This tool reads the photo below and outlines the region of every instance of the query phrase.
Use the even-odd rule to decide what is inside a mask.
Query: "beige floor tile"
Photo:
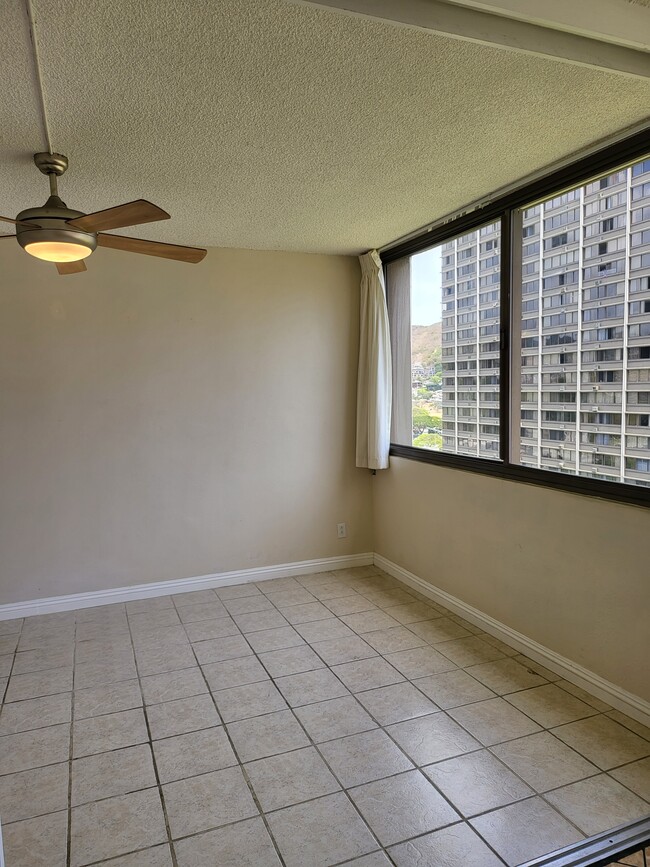
[[[224,722],[230,722],[286,709],[287,705],[275,685],[270,680],[232,688],[219,691],[213,694],[218,709]]]
[[[220,719],[211,696],[207,694],[200,695],[147,706],[147,716],[152,739],[154,740],[214,727],[220,725]]]
[[[336,665],[377,656],[377,652],[362,638],[353,634],[353,636],[316,642],[310,645],[328,665]]]
[[[288,622],[292,624],[300,624],[333,617],[332,612],[320,602],[315,601],[307,604],[297,605],[283,611],[283,613]]]
[[[288,626],[282,627],[248,634],[247,639],[250,645],[256,653],[260,653],[274,650],[303,645],[305,642],[292,626]]]
[[[554,734],[603,770],[607,770],[650,755],[650,743],[606,716],[601,715],[562,726],[553,730]]]
[[[506,656],[521,656],[517,650],[498,638],[488,633],[483,632],[477,627],[477,634],[480,634],[482,639],[501,651]],[[518,662],[521,664],[523,660],[519,659]],[[466,628],[469,628],[473,625],[469,624]],[[463,621],[463,624],[467,624],[467,621]]]
[[[390,628],[367,633],[365,640],[377,651],[382,654],[394,653],[400,651],[407,651],[413,648],[419,648],[427,643],[404,626],[398,626]]]
[[[154,741],[152,746],[161,783],[166,783],[197,775],[219,770],[236,765],[237,761],[224,729],[220,726]]]
[[[308,603],[316,601],[314,596],[302,587],[268,593],[267,597],[277,608],[282,610],[296,605]]]
[[[383,852],[378,851],[347,862],[346,862],[345,867],[390,867],[391,863]]]
[[[108,622],[86,622],[77,624],[76,631],[76,639],[78,642],[86,640],[105,640],[111,638],[120,638],[128,642],[130,633],[127,617],[122,619]]]
[[[412,602],[388,607],[384,609],[387,614],[399,622],[405,625],[430,620],[439,619],[442,615],[433,605],[420,601],[414,601]]]
[[[68,761],[47,766],[0,776],[0,815],[3,825],[14,822],[62,810],[67,810],[68,802],[69,766]]]
[[[349,694],[346,688],[331,670],[322,669],[313,671],[277,678],[276,685],[290,706],[296,707],[338,697]]]
[[[337,793],[306,803],[282,809],[268,816],[269,825],[287,867],[325,867],[345,861],[375,850],[377,846],[376,841],[344,793]]]
[[[3,825],[4,854],[8,867],[66,867],[67,851],[67,811],[59,812],[10,824]]]
[[[313,587],[308,588],[311,593],[320,601],[328,601],[335,598],[343,597],[354,594],[355,590],[346,583],[341,581],[333,580],[326,584],[319,584]]]
[[[187,669],[141,678],[141,682],[145,705],[154,704],[189,697],[208,692],[207,685],[199,667],[195,666]]]
[[[477,635],[471,636],[437,643],[436,648],[459,666],[466,667],[505,658],[501,652]]]
[[[176,645],[136,649],[136,660],[139,673],[141,677],[149,676],[191,667],[196,661],[192,647],[189,643],[185,645]]]
[[[594,715],[598,713],[594,708],[553,684],[543,686],[507,695],[505,699],[545,728],[549,728]]]
[[[320,744],[321,753],[345,788],[355,786],[412,769],[413,765],[403,753],[383,731],[373,730]]]
[[[227,728],[241,762],[247,762],[304,747],[309,746],[309,740],[291,711],[286,710],[270,714],[229,723]]]
[[[231,616],[248,614],[273,610],[273,605],[265,594],[260,594],[252,596],[239,598],[231,600],[227,600],[223,603],[226,610]],[[313,601],[313,598],[310,594],[308,601]]]
[[[533,790],[523,782],[487,750],[480,750],[425,767],[423,771],[463,816],[469,817],[501,807],[534,794]]]
[[[133,709],[142,706],[143,701],[139,681],[131,680],[112,684],[78,690],[74,694],[74,711],[75,719],[81,719],[120,711]]]
[[[99,867],[173,867],[171,853],[168,845],[161,845],[151,848],[149,848],[107,861],[100,862]]]
[[[356,633],[363,634],[373,631],[396,627],[400,626],[399,622],[381,610],[377,610],[342,616],[341,621]]]
[[[333,793],[341,788],[339,784],[315,749],[311,747],[305,748],[254,761],[245,766],[246,773],[252,785],[261,808],[264,813]]]
[[[113,662],[127,662],[133,658],[133,652],[130,637],[122,635],[109,639],[88,640],[77,642],[75,652],[75,661],[77,665],[84,663],[101,661],[109,659]]]
[[[75,721],[73,725],[73,754],[75,758],[148,742],[149,738],[142,708],[129,710]]]
[[[348,696],[320,702],[296,708],[295,713],[313,740],[318,743],[377,728],[377,725],[368,714],[352,696]]]
[[[10,677],[5,699],[8,703],[47,695],[51,695],[70,691],[72,687],[72,669],[64,668],[14,676]]]
[[[326,667],[322,660],[309,646],[304,645],[292,648],[287,648],[260,654],[259,658],[270,675],[276,677],[289,675]]]
[[[147,743],[136,746],[112,751],[74,760],[72,764],[72,788],[71,805],[76,806],[93,801],[125,794],[157,785],[150,748]]]
[[[177,609],[184,607],[201,604],[207,604],[218,601],[219,598],[214,589],[206,589],[177,594],[173,594],[171,598],[174,604]]]
[[[36,650],[24,651],[17,653],[14,661],[12,672],[14,675],[18,675],[58,668],[72,667],[73,659],[73,647],[67,648],[60,650],[38,649]]]
[[[524,800],[471,820],[471,824],[511,867],[553,851],[582,839],[582,835],[551,807],[539,798]]]
[[[432,713],[439,709],[436,705],[423,695],[414,685],[404,682],[358,693],[357,699],[382,726],[403,721]]]
[[[349,793],[364,818],[383,846],[388,846],[421,834],[432,831],[457,821],[460,817],[419,771],[409,771],[402,774],[366,784],[351,790]]]
[[[134,635],[138,632],[144,630],[155,629],[175,625],[180,623],[179,616],[170,601],[171,607],[166,609],[132,614],[129,612],[128,618],[131,631]]]
[[[0,633],[0,654],[4,655],[9,654],[13,654],[17,648],[19,637],[19,633],[9,634],[4,634]]]
[[[241,634],[234,621],[229,616],[216,619],[208,619],[184,624],[185,631],[189,640],[193,643],[212,639],[223,638]]]
[[[287,621],[281,613],[274,609],[246,614],[236,615],[232,616],[242,633],[247,634],[282,627],[288,625]]]
[[[494,746],[491,751],[539,793],[597,774],[598,769],[549,733],[543,732]]]
[[[260,590],[252,583],[245,583],[243,584],[235,584],[228,586],[215,588],[215,592],[219,599],[226,600],[255,595],[260,594]]]
[[[612,719],[645,739],[650,741],[650,728],[646,726],[634,719],[624,714],[617,710],[611,710],[606,714]]]
[[[68,760],[70,748],[70,724],[62,724],[14,734],[6,735],[0,738],[0,775],[12,773]]]
[[[77,867],[149,847],[166,842],[167,832],[158,788],[141,791],[90,803],[72,808],[71,825],[71,867]]]
[[[470,637],[471,633],[467,630],[447,617],[441,617],[439,618],[410,624],[411,630],[431,644],[434,644],[460,638]]]
[[[175,646],[188,645],[189,641],[185,627],[180,624],[138,631],[132,637],[134,647],[136,651],[151,648],[165,649],[170,649]]]
[[[468,673],[496,693],[502,695],[545,685],[547,681],[534,671],[528,669],[512,658],[506,658],[491,662],[474,665],[466,669]]]
[[[0,735],[11,734],[42,727],[70,722],[71,718],[71,702],[72,694],[68,692],[3,705],[0,715]]]
[[[75,690],[135,679],[138,675],[132,653],[128,659],[119,660],[106,659],[75,665],[74,686]]]
[[[339,618],[330,618],[326,619],[297,624],[295,628],[304,640],[313,645],[318,642],[350,638],[354,636],[354,632],[344,623]]]
[[[24,619],[22,618],[15,618],[17,619],[0,621],[0,635],[7,635],[19,633],[23,627]]]
[[[267,671],[254,655],[224,661],[208,664],[201,666],[209,686],[212,691],[258,682],[269,678]]]
[[[431,646],[426,646],[388,654],[385,658],[403,674],[410,679],[422,677],[435,674],[455,668],[455,664]]]
[[[192,645],[198,661],[200,665],[234,659],[252,655],[253,651],[245,638],[241,635],[237,635],[227,637],[202,641]]]
[[[14,662],[14,653],[9,653],[11,654],[0,655],[0,676],[7,677],[11,674]]]
[[[451,716],[486,746],[488,746],[528,735],[540,730],[539,726],[503,699],[497,698],[455,708],[448,711]]]
[[[423,867],[423,865],[435,865],[435,867],[502,867],[502,862],[486,845],[471,828],[464,824],[456,824],[408,842],[400,844],[390,849],[391,856],[398,867]]]
[[[547,793],[546,798],[559,812],[575,824],[587,835],[596,834],[634,820],[648,816],[650,812],[648,803],[635,795],[607,774],[602,774]]]
[[[456,707],[475,702],[495,698],[494,693],[460,668],[426,677],[420,678],[414,681],[415,685],[420,690],[439,706],[444,709]]]
[[[560,685],[568,682],[562,681],[560,684],[560,676],[556,674],[549,669],[529,658],[524,655],[518,654],[514,658],[516,661],[525,667],[534,671],[550,682],[556,682]],[[581,697],[576,691],[575,695]]]
[[[618,780],[634,792],[650,802],[650,757],[641,760],[610,771],[611,776]]]
[[[256,582],[256,587],[267,596],[272,593],[282,592],[288,590],[296,590],[302,588],[303,585],[294,577],[283,577]]]
[[[392,587],[387,587],[369,588],[360,590],[368,599],[383,608],[403,604],[411,603],[416,601],[414,595],[401,586],[394,586]]]
[[[386,730],[416,764],[421,766],[479,749],[481,745],[460,726],[444,713],[440,712],[388,726]]]
[[[280,862],[273,843],[261,818],[253,818],[212,831],[184,839],[175,844],[178,867],[220,867],[280,867]]]
[[[555,677],[555,684],[580,699],[603,713],[613,710],[611,706],[585,690],[567,680],[563,680],[556,675],[552,677],[547,677],[547,680],[553,680]]]
[[[404,680],[403,675],[387,661],[379,656],[368,659],[360,660],[333,666],[331,670],[353,693],[369,689],[377,688],[399,682]]]
[[[168,817],[173,838],[178,838],[225,825],[258,815],[258,811],[241,770],[237,766],[163,785],[163,790]]]
[[[182,623],[186,624],[219,618],[227,618],[228,614],[227,610],[221,602],[215,599],[211,602],[188,605],[178,608],[178,615]]]
[[[325,605],[331,612],[337,616],[353,614],[366,611],[377,610],[378,606],[365,597],[357,593],[350,595],[326,600]]]
[[[174,608],[172,596],[166,595],[155,597],[151,597],[143,599],[137,599],[126,603],[126,610],[130,618],[134,615],[147,614],[164,610],[169,610]]]

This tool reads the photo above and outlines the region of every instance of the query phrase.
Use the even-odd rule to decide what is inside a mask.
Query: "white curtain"
[[[377,251],[371,251],[359,257],[362,272],[361,283],[361,306],[359,358],[357,396],[357,421],[356,466],[374,469],[386,469],[389,465],[390,427],[392,388],[391,353],[387,307],[381,260]]]

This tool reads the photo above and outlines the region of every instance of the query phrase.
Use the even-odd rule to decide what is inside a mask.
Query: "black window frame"
[[[500,409],[499,460],[466,456],[391,443],[390,455],[408,459],[597,498],[650,508],[650,489],[645,487],[528,467],[510,461],[511,428],[511,373],[513,364],[512,329],[513,244],[522,240],[513,238],[514,212],[597,178],[601,174],[637,160],[650,152],[650,129],[637,133],[547,174],[483,205],[421,232],[381,252],[384,274],[389,263],[419,253],[493,222],[500,222],[500,292]]]

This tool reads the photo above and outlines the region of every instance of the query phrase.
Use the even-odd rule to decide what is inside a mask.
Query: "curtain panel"
[[[392,389],[391,348],[385,290],[381,260],[377,251],[371,251],[359,257],[362,273],[360,291],[360,338],[357,395],[357,417],[356,466],[372,469],[386,469],[389,465],[390,429]]]

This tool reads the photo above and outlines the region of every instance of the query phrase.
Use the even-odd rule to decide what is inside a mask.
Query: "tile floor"
[[[513,866],[650,812],[650,731],[372,567],[359,568],[229,587],[0,623],[0,671],[4,701],[0,715],[0,803],[7,867],[77,867],[99,864],[115,867],[315,867],[320,865],[474,867]]]

